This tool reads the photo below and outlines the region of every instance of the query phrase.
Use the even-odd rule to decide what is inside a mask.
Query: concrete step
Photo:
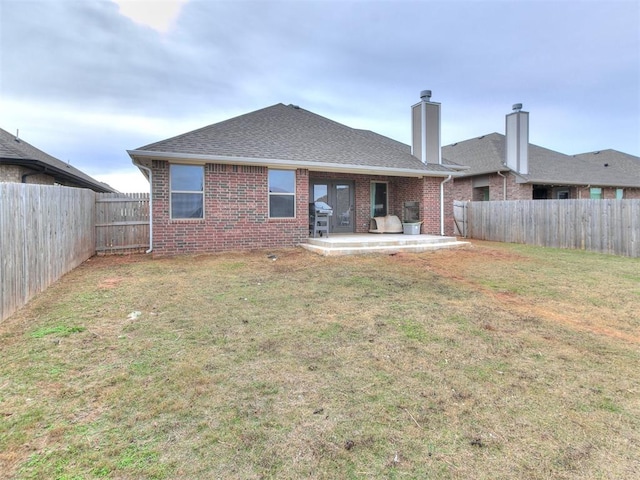
[[[356,255],[369,254],[390,254],[402,252],[410,252],[417,253],[445,248],[457,248],[469,245],[469,242],[458,241],[452,237],[447,241],[412,243],[404,243],[388,244],[387,242],[362,246],[358,245],[319,245],[316,243],[306,243],[300,244],[301,247],[324,256]]]
[[[319,237],[315,238],[311,237],[307,239],[307,243],[313,245],[330,248],[343,248],[366,247],[414,245],[437,244],[448,243],[457,241],[455,237],[451,237],[431,235],[412,235],[394,234],[344,235],[337,234],[327,237]]]

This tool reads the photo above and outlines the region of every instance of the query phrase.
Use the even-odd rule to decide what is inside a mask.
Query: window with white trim
[[[170,187],[171,219],[199,219],[203,218],[204,206],[204,167],[196,165],[188,165],[170,164]]]
[[[296,180],[295,176],[296,172],[293,170],[274,170],[270,169],[268,173],[269,207],[269,218],[295,218],[295,198]]]

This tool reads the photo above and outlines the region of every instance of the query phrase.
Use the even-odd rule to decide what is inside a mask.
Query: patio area
[[[468,241],[460,241],[455,237],[422,234],[418,235],[392,234],[330,234],[330,237],[309,237],[305,243],[301,243],[300,246],[310,251],[326,256],[354,255],[374,253],[391,254],[401,252],[422,252],[444,248],[456,248],[469,245]]]

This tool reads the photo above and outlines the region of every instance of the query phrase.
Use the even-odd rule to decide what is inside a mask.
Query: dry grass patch
[[[282,250],[274,261],[264,252],[153,260],[141,256],[92,259],[54,285],[16,315],[0,325],[3,359],[0,369],[0,475],[9,478],[537,478],[631,478],[640,475],[640,373],[639,350],[640,264],[638,260],[575,252],[476,242],[471,249],[410,255],[324,258],[299,250]]]

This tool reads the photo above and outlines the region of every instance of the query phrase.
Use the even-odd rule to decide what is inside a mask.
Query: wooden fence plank
[[[0,321],[4,320],[40,291],[96,253],[122,253],[145,250],[149,247],[149,194],[99,194],[86,189],[28,184],[0,183]]]
[[[110,193],[96,194],[96,251],[101,254],[143,251],[149,248],[149,193],[128,194]]]
[[[53,186],[0,183],[0,321],[8,317],[37,293],[43,290],[61,276],[77,266],[95,253],[95,194],[92,190]]]
[[[573,248],[640,258],[640,200],[588,200],[546,200],[467,202],[467,221],[466,230],[469,237],[478,239],[564,248]]]

